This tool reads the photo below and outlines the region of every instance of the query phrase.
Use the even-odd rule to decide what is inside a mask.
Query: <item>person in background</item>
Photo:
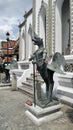
[[[4,68],[6,67],[5,64],[5,58],[6,57],[2,56],[2,68],[4,73],[5,71],[6,79],[5,77],[5,82],[8,83],[10,82],[10,78],[9,69]]]

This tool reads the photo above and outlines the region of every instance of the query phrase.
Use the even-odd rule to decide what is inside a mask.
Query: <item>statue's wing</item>
[[[61,74],[65,74],[65,72],[60,68],[56,62],[52,62],[52,63],[47,65],[47,69],[48,69],[54,72]]]
[[[52,71],[56,72],[60,74],[65,74],[64,69],[64,65],[65,67],[66,62],[64,58],[60,53],[56,52],[53,57],[52,62],[52,63],[47,65],[47,68],[51,70]]]
[[[64,66],[63,67],[66,65],[66,61],[63,55],[58,52],[56,52],[53,57],[53,60],[52,61],[56,63],[60,66]]]

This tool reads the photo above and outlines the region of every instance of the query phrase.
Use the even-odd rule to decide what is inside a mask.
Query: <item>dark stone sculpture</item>
[[[17,67],[17,61],[15,60],[13,60],[10,64],[6,65],[4,56],[2,57],[3,59],[3,61],[0,65],[0,72],[3,73],[4,72],[6,76],[4,81],[2,82],[5,83],[10,83],[10,72],[9,74],[10,69],[13,70],[11,69],[16,69]]]
[[[34,38],[32,40],[35,46],[36,44],[38,47],[38,48],[33,54],[29,60],[31,61],[32,60],[34,65],[35,64],[36,64],[38,72],[39,72],[44,81],[46,85],[46,97],[45,104],[47,104],[51,102],[52,102],[52,94],[54,81],[53,80],[53,75],[55,71],[56,71],[63,74],[63,72],[60,68],[61,63],[60,62],[59,60],[56,60],[60,57],[62,57],[60,53],[58,53],[58,52],[54,54],[53,59],[53,60],[52,64],[48,64],[46,61],[47,53],[46,49],[43,47],[43,40],[37,36],[34,36]],[[63,63],[64,63],[64,59],[62,58],[63,59]]]
[[[2,62],[0,65],[0,72],[3,73],[4,72],[6,76],[4,81],[2,82],[5,83],[9,83],[10,82],[10,78],[9,69],[6,69],[5,64],[5,59],[3,55],[2,57],[3,61]]]

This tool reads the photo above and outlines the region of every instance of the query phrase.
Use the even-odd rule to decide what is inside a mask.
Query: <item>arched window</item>
[[[43,38],[44,48],[46,45],[46,12],[47,4],[44,2],[42,2],[41,5],[41,7],[39,11],[38,18],[38,33],[41,38]]]
[[[69,55],[70,53],[70,11],[69,0],[64,0],[62,7],[62,51],[65,55]]]

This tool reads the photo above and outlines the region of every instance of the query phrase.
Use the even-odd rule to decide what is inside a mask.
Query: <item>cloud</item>
[[[19,25],[18,19],[14,17],[10,18],[5,17],[1,19],[0,22],[0,39],[3,39],[3,36],[5,40],[5,36],[7,31],[10,32],[10,35],[12,39],[16,39],[18,35],[18,23]]]
[[[32,5],[32,0],[4,0],[6,1],[0,0],[0,15],[4,12],[6,16],[11,17],[15,15],[16,15],[18,18],[20,14],[24,15],[23,12],[24,14],[25,10],[27,11]]]
[[[8,30],[10,33],[10,35],[11,39],[15,39],[18,38],[18,31],[19,29],[18,28],[19,22],[23,21],[23,17],[26,10],[27,12],[32,6],[32,0],[4,0],[6,1],[0,0],[0,39],[5,40],[6,38],[5,39],[6,36],[5,35]]]

